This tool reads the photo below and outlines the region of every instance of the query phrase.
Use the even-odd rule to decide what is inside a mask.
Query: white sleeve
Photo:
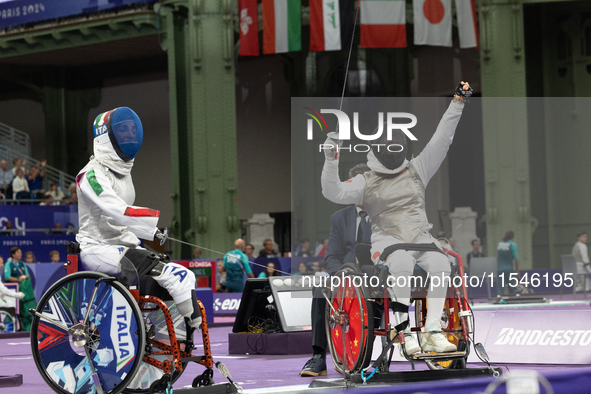
[[[1,281],[0,283],[0,294],[12,297],[14,297],[16,293],[14,290],[8,289]]]
[[[146,208],[131,206],[127,205],[114,191],[109,180],[102,170],[90,170],[85,173],[79,178],[78,185],[81,192],[106,213],[121,224],[128,227],[130,232],[143,239],[149,240],[153,240],[157,227],[160,211]]]
[[[429,142],[420,154],[413,161],[413,165],[421,178],[425,187],[436,172],[445,158],[453,139],[457,125],[460,119],[464,105],[456,103],[452,101],[443,116],[434,134]]]
[[[341,182],[338,173],[338,164],[339,160],[325,160],[321,177],[322,190],[323,196],[332,202],[340,204],[362,204],[365,185],[365,177],[360,174],[345,182]]]
[[[583,264],[584,263],[589,263],[588,248],[586,244],[581,243],[580,247],[580,251]]]

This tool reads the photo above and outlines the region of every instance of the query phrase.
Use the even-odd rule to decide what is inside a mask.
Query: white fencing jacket
[[[325,160],[322,173],[321,180],[323,196],[334,203],[363,205],[368,212],[372,221],[372,244],[393,238],[391,243],[402,242],[415,242],[432,227],[426,220],[426,215],[424,205],[424,191],[430,180],[437,171],[445,158],[453,139],[464,105],[452,102],[443,116],[432,138],[419,155],[410,161],[406,160],[398,169],[390,170],[383,166],[377,159],[372,150],[368,154],[368,165],[372,171],[362,175],[358,175],[344,183],[340,181],[338,173],[338,160]],[[399,199],[400,193],[408,194],[408,190],[395,192],[395,182],[401,185],[409,184],[398,180],[403,176],[413,176],[420,185],[413,190],[416,196],[414,203],[407,198]],[[414,211],[406,216],[417,218],[416,211],[422,210],[421,218],[417,219],[417,223],[404,223],[405,217],[404,210]],[[397,222],[397,226],[380,227],[380,223]],[[375,187],[376,178],[383,178],[382,187]],[[397,178],[391,175],[406,171]],[[375,190],[371,196],[366,192],[370,189]],[[404,199],[404,206],[396,207]],[[384,192],[376,198],[373,194]],[[372,213],[380,217],[371,218]],[[384,215],[393,215],[389,219]]]
[[[153,241],[160,212],[156,210],[133,206],[135,198],[135,191],[131,175],[133,160],[126,162],[119,158],[112,146],[107,133],[95,138],[94,145],[94,155],[89,162],[79,173],[76,178],[78,193],[79,231],[77,238],[82,250],[88,245],[104,244],[117,245],[134,248],[140,244],[139,238]]]

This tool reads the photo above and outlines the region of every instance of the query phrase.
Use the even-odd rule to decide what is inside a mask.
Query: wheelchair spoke
[[[56,326],[69,333],[70,329],[66,326],[54,320],[43,314],[36,311],[37,310],[30,309],[29,311],[33,313],[40,318],[47,321]]]
[[[329,298],[323,288],[322,294],[326,300],[327,301],[327,305],[329,305],[333,312],[333,313],[337,311],[336,310],[332,304],[331,300]]]
[[[85,352],[87,360],[91,368],[92,372],[92,373],[91,377],[95,388],[96,388],[97,394],[104,394],[104,391],[97,372],[91,358],[89,350],[87,346],[85,346]]]
[[[83,323],[85,327],[87,323],[92,309],[93,304],[95,300],[96,295],[98,290],[99,285],[97,284],[95,284],[92,295],[88,304],[88,305],[85,317]]]

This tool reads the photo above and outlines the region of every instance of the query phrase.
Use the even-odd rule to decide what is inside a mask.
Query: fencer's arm
[[[22,292],[18,291],[18,292],[7,288],[1,281],[0,284],[0,294],[18,299],[19,300],[23,299],[26,295]]]
[[[138,237],[147,240],[153,240],[156,232],[160,212],[156,210],[146,208],[131,206],[127,205],[123,199],[116,195],[106,175],[101,170],[92,170],[85,173],[77,183],[82,193],[90,199],[100,208],[119,223],[128,227],[130,231]]]
[[[345,182],[341,182],[338,173],[338,160],[330,160],[326,159],[323,168],[321,178],[322,190],[323,196],[332,202],[340,204],[362,204],[363,197],[363,193],[365,186],[365,178],[360,174]]]
[[[0,294],[12,297],[16,294],[16,292],[12,290],[7,288],[1,281],[0,283]]]
[[[425,187],[437,171],[445,158],[451,144],[464,107],[464,103],[458,103],[452,101],[443,116],[434,134],[429,142],[420,154],[413,161],[413,165],[417,171],[422,180]]]

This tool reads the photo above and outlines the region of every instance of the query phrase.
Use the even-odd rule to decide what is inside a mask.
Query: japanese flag
[[[415,45],[427,45],[452,47],[452,17],[451,0],[413,0],[414,24],[414,41]]]

